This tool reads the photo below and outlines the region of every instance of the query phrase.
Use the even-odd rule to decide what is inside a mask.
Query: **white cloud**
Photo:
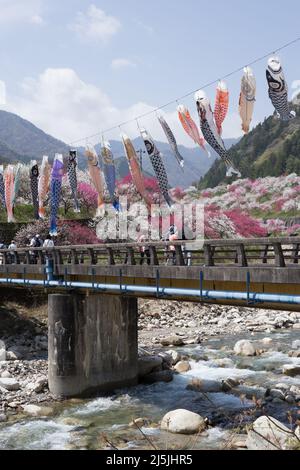
[[[7,97],[7,104],[3,107],[8,111],[13,112],[30,121],[48,133],[68,143],[83,139],[78,145],[85,145],[85,136],[92,135],[130,120],[134,121],[121,126],[121,130],[133,138],[137,137],[139,134],[135,117],[154,110],[155,106],[140,101],[127,108],[120,108],[114,105],[108,95],[94,85],[85,82],[71,69],[58,69],[48,68],[37,79],[29,78],[22,82],[22,94],[18,97]],[[163,113],[175,135],[179,144],[183,144],[190,147],[194,146],[193,141],[185,134],[178,120],[176,106]],[[146,128],[156,140],[167,141],[154,112],[153,113],[148,116],[139,119],[140,126]],[[120,128],[105,134],[106,139],[119,139]],[[197,114],[194,108],[190,107],[193,116],[197,121]],[[228,127],[225,137],[231,137],[235,134],[230,133]],[[100,140],[100,136],[92,140],[92,144]]]
[[[77,16],[73,23],[69,25],[69,29],[77,33],[81,38],[86,40],[97,41],[105,43],[113,36],[118,32],[121,26],[120,21],[116,18],[112,16],[107,15],[104,11],[91,4],[86,13],[80,12],[77,13]]]
[[[136,64],[130,60],[125,58],[119,58],[112,60],[111,65],[112,68],[116,70],[129,67],[136,67]]]
[[[40,25],[43,23],[43,19],[41,15],[42,9],[42,0],[0,0],[0,22],[1,26],[10,25],[13,23],[24,23]]]

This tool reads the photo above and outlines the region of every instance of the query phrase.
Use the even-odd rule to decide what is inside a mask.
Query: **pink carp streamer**
[[[217,129],[219,135],[222,135],[222,125],[227,115],[229,107],[229,92],[226,84],[223,80],[218,83],[215,102],[214,114],[215,122]]]
[[[192,118],[188,109],[183,105],[179,105],[177,109],[179,119],[185,131],[193,141],[197,144],[207,153],[208,157],[210,157],[210,154],[205,145],[205,140],[201,132],[198,128],[195,122]]]
[[[8,223],[12,223],[16,221],[15,220],[13,213],[13,206],[14,184],[14,168],[12,165],[8,165],[5,171],[4,179],[5,189],[5,197],[7,213],[7,217]]]
[[[39,217],[44,220],[46,211],[45,210],[45,202],[47,198],[49,193],[50,181],[51,171],[51,167],[48,161],[48,156],[43,156],[42,164],[40,170],[39,178],[38,183],[38,189],[39,211]]]
[[[98,203],[97,214],[96,212],[97,217],[102,217],[105,215],[104,192],[104,179],[102,171],[100,167],[99,162],[98,156],[95,149],[91,144],[87,144],[85,153],[88,160],[88,166],[90,177],[95,188],[98,194]]]

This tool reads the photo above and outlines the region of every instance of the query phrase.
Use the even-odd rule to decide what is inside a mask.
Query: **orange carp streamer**
[[[229,107],[229,91],[228,91],[226,83],[223,81],[219,81],[217,88],[216,98],[215,101],[214,116],[215,122],[217,129],[219,135],[222,135],[222,125],[227,115]]]

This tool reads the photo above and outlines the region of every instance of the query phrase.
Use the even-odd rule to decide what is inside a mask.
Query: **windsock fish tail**
[[[50,223],[50,234],[53,236],[57,236],[57,217],[61,195],[62,181],[64,170],[63,156],[60,154],[56,154],[55,157],[52,169],[51,178],[51,200]]]
[[[5,209],[6,209],[5,192],[4,175],[4,170],[3,165],[0,165],[0,201]]]
[[[252,70],[249,66],[244,68],[244,73],[241,80],[241,89],[239,103],[239,113],[242,123],[242,129],[245,134],[249,132],[254,110],[255,103],[256,99],[256,80]]]
[[[30,171],[31,190],[34,212],[34,217],[35,219],[39,219],[39,208],[38,191],[38,187],[39,171],[38,166],[36,161],[34,161]]]
[[[269,88],[269,97],[276,111],[279,118],[283,121],[287,121],[294,118],[296,115],[296,113],[290,111],[290,106],[288,100],[288,87],[285,78],[281,63],[278,57],[274,56],[269,58],[266,72],[266,76]]]
[[[236,169],[228,154],[223,141],[218,133],[209,100],[204,92],[201,90],[195,94],[195,98],[200,121],[200,126],[206,141],[221,158],[226,166],[226,175],[228,176],[235,175],[239,177],[241,176],[240,172]]]
[[[12,165],[8,165],[8,166],[5,171],[4,184],[5,182],[5,197],[7,213],[7,219],[8,223],[12,223],[16,221],[15,220],[13,213],[13,205],[12,205],[14,186],[14,168]]]
[[[226,83],[224,81],[220,81],[218,84],[217,88],[215,104],[214,113],[215,122],[217,127],[218,133],[220,135],[222,135],[222,125],[227,115],[229,106],[229,94]]]
[[[68,178],[74,203],[74,212],[76,213],[80,213],[80,208],[78,200],[77,179],[77,151],[75,150],[70,150],[68,160],[68,165],[67,170],[68,174]]]
[[[141,129],[140,132],[152,165],[157,179],[160,190],[165,200],[169,207],[172,205],[172,201],[169,195],[168,190],[169,186],[168,179],[164,164],[162,159],[162,155],[157,148],[155,143],[151,136],[145,129]]]
[[[39,210],[39,216],[41,219],[45,219],[46,213],[45,207],[44,207],[46,199],[47,199],[49,191],[50,183],[51,171],[51,167],[48,161],[48,156],[43,156],[40,172],[38,184],[38,188]]]
[[[151,208],[152,201],[151,197],[147,194],[145,186],[144,178],[142,173],[137,155],[134,147],[131,141],[127,135],[123,133],[121,136],[124,148],[125,153],[127,158],[129,168],[132,178],[132,180],[138,192],[146,203],[148,210],[152,209]]]
[[[158,116],[158,119],[167,139],[173,154],[181,168],[182,170],[184,166],[184,160],[182,156],[179,151],[176,139],[173,133],[165,119],[164,120],[163,116]]]

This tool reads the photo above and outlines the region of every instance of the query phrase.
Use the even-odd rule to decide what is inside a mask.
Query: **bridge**
[[[137,380],[137,326],[138,298],[140,297],[232,305],[300,311],[300,237],[252,239],[190,241],[105,244],[48,248],[25,248],[14,250],[0,250],[0,285],[3,296],[7,287],[17,289],[38,289],[48,293],[49,333],[49,386],[53,394],[63,396],[89,395],[95,391],[111,390],[118,387],[135,384]]]

